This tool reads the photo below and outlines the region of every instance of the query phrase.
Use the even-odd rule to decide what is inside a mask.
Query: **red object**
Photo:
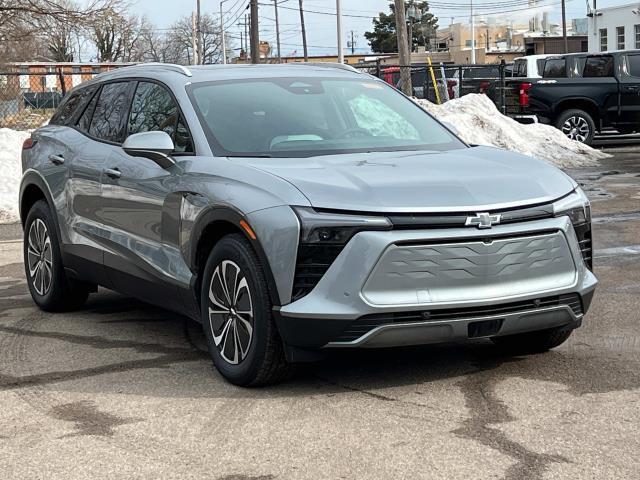
[[[490,82],[488,81],[484,81],[480,83],[479,92],[479,93],[483,94],[487,92],[488,91],[490,86]]]
[[[35,141],[30,137],[29,137],[23,142],[22,149],[24,150],[28,150],[32,148],[35,145],[36,141]]]
[[[520,84],[519,95],[519,105],[523,107],[528,107],[529,105],[529,96],[528,92],[529,90],[532,86],[532,84],[527,82],[528,83],[522,83]]]
[[[398,73],[401,69],[398,67],[388,67],[381,70],[383,80],[391,85],[394,85],[394,81],[393,76],[394,73]]]
[[[454,87],[457,86],[458,81],[454,80],[447,80],[447,88],[449,96],[449,100],[455,98],[455,92]]]

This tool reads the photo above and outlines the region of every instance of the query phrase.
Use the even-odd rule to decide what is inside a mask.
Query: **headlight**
[[[582,190],[582,189],[578,187],[569,195],[559,200],[553,204],[554,216],[570,216],[573,226],[591,222],[591,209],[589,200]]]
[[[593,256],[591,222],[591,209],[589,200],[581,189],[577,188],[574,192],[553,204],[554,216],[567,216],[571,219],[584,262],[590,270],[594,269],[592,260]]]
[[[371,230],[386,230],[391,229],[392,225],[390,221],[385,217],[381,216],[368,216],[332,213],[318,212],[311,208],[307,207],[293,207],[300,221],[301,227],[301,243],[308,244],[345,244],[356,233],[360,231]]]
[[[318,212],[308,207],[293,207],[301,224],[300,237],[292,295],[294,301],[299,299],[311,292],[341,252],[348,241],[359,231],[388,230],[392,228],[390,220],[382,216],[369,216],[322,212]]]

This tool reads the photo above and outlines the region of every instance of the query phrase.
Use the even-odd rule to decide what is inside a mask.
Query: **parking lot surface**
[[[590,313],[565,345],[545,354],[516,357],[502,356],[489,341],[405,349],[335,353],[323,362],[304,366],[289,383],[261,389],[241,389],[226,383],[210,364],[200,326],[179,316],[105,290],[92,296],[84,310],[53,315],[37,310],[28,295],[21,258],[20,228],[0,225],[0,479],[169,478],[252,479],[393,478],[503,478],[507,479],[578,478],[637,478],[640,474],[640,171],[640,147],[624,146],[609,150],[616,155],[597,168],[570,171],[593,199],[596,273],[600,282]]]

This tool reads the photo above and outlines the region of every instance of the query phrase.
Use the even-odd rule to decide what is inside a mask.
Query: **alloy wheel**
[[[37,293],[42,296],[46,295],[49,291],[51,287],[53,277],[52,254],[52,248],[51,241],[48,230],[45,224],[39,217],[32,222],[29,230],[28,237],[27,257],[29,274],[32,284]]]
[[[235,262],[229,260],[225,260],[215,268],[209,288],[209,324],[215,345],[223,359],[230,364],[237,364],[246,358],[250,348],[254,327],[254,316],[251,292],[246,277]]]
[[[568,118],[565,121],[562,127],[562,132],[570,139],[579,141],[584,143],[588,137],[590,133],[590,129],[587,120],[580,116],[575,116],[575,115]]]

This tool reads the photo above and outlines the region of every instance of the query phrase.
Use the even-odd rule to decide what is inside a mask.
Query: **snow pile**
[[[21,151],[24,140],[30,136],[30,132],[22,131],[17,131],[6,128],[0,128],[0,223],[9,223],[18,221],[18,194],[19,186],[22,174],[21,167]]]
[[[522,124],[500,113],[493,102],[484,94],[469,94],[460,98],[449,101],[442,105],[436,105],[426,100],[414,99],[417,103],[439,120],[448,122],[457,129],[460,137],[469,144],[487,145],[514,151],[551,162],[557,166],[566,168],[595,165],[599,159],[605,158],[609,155],[576,141],[569,139],[559,130],[549,125],[537,124]]]

